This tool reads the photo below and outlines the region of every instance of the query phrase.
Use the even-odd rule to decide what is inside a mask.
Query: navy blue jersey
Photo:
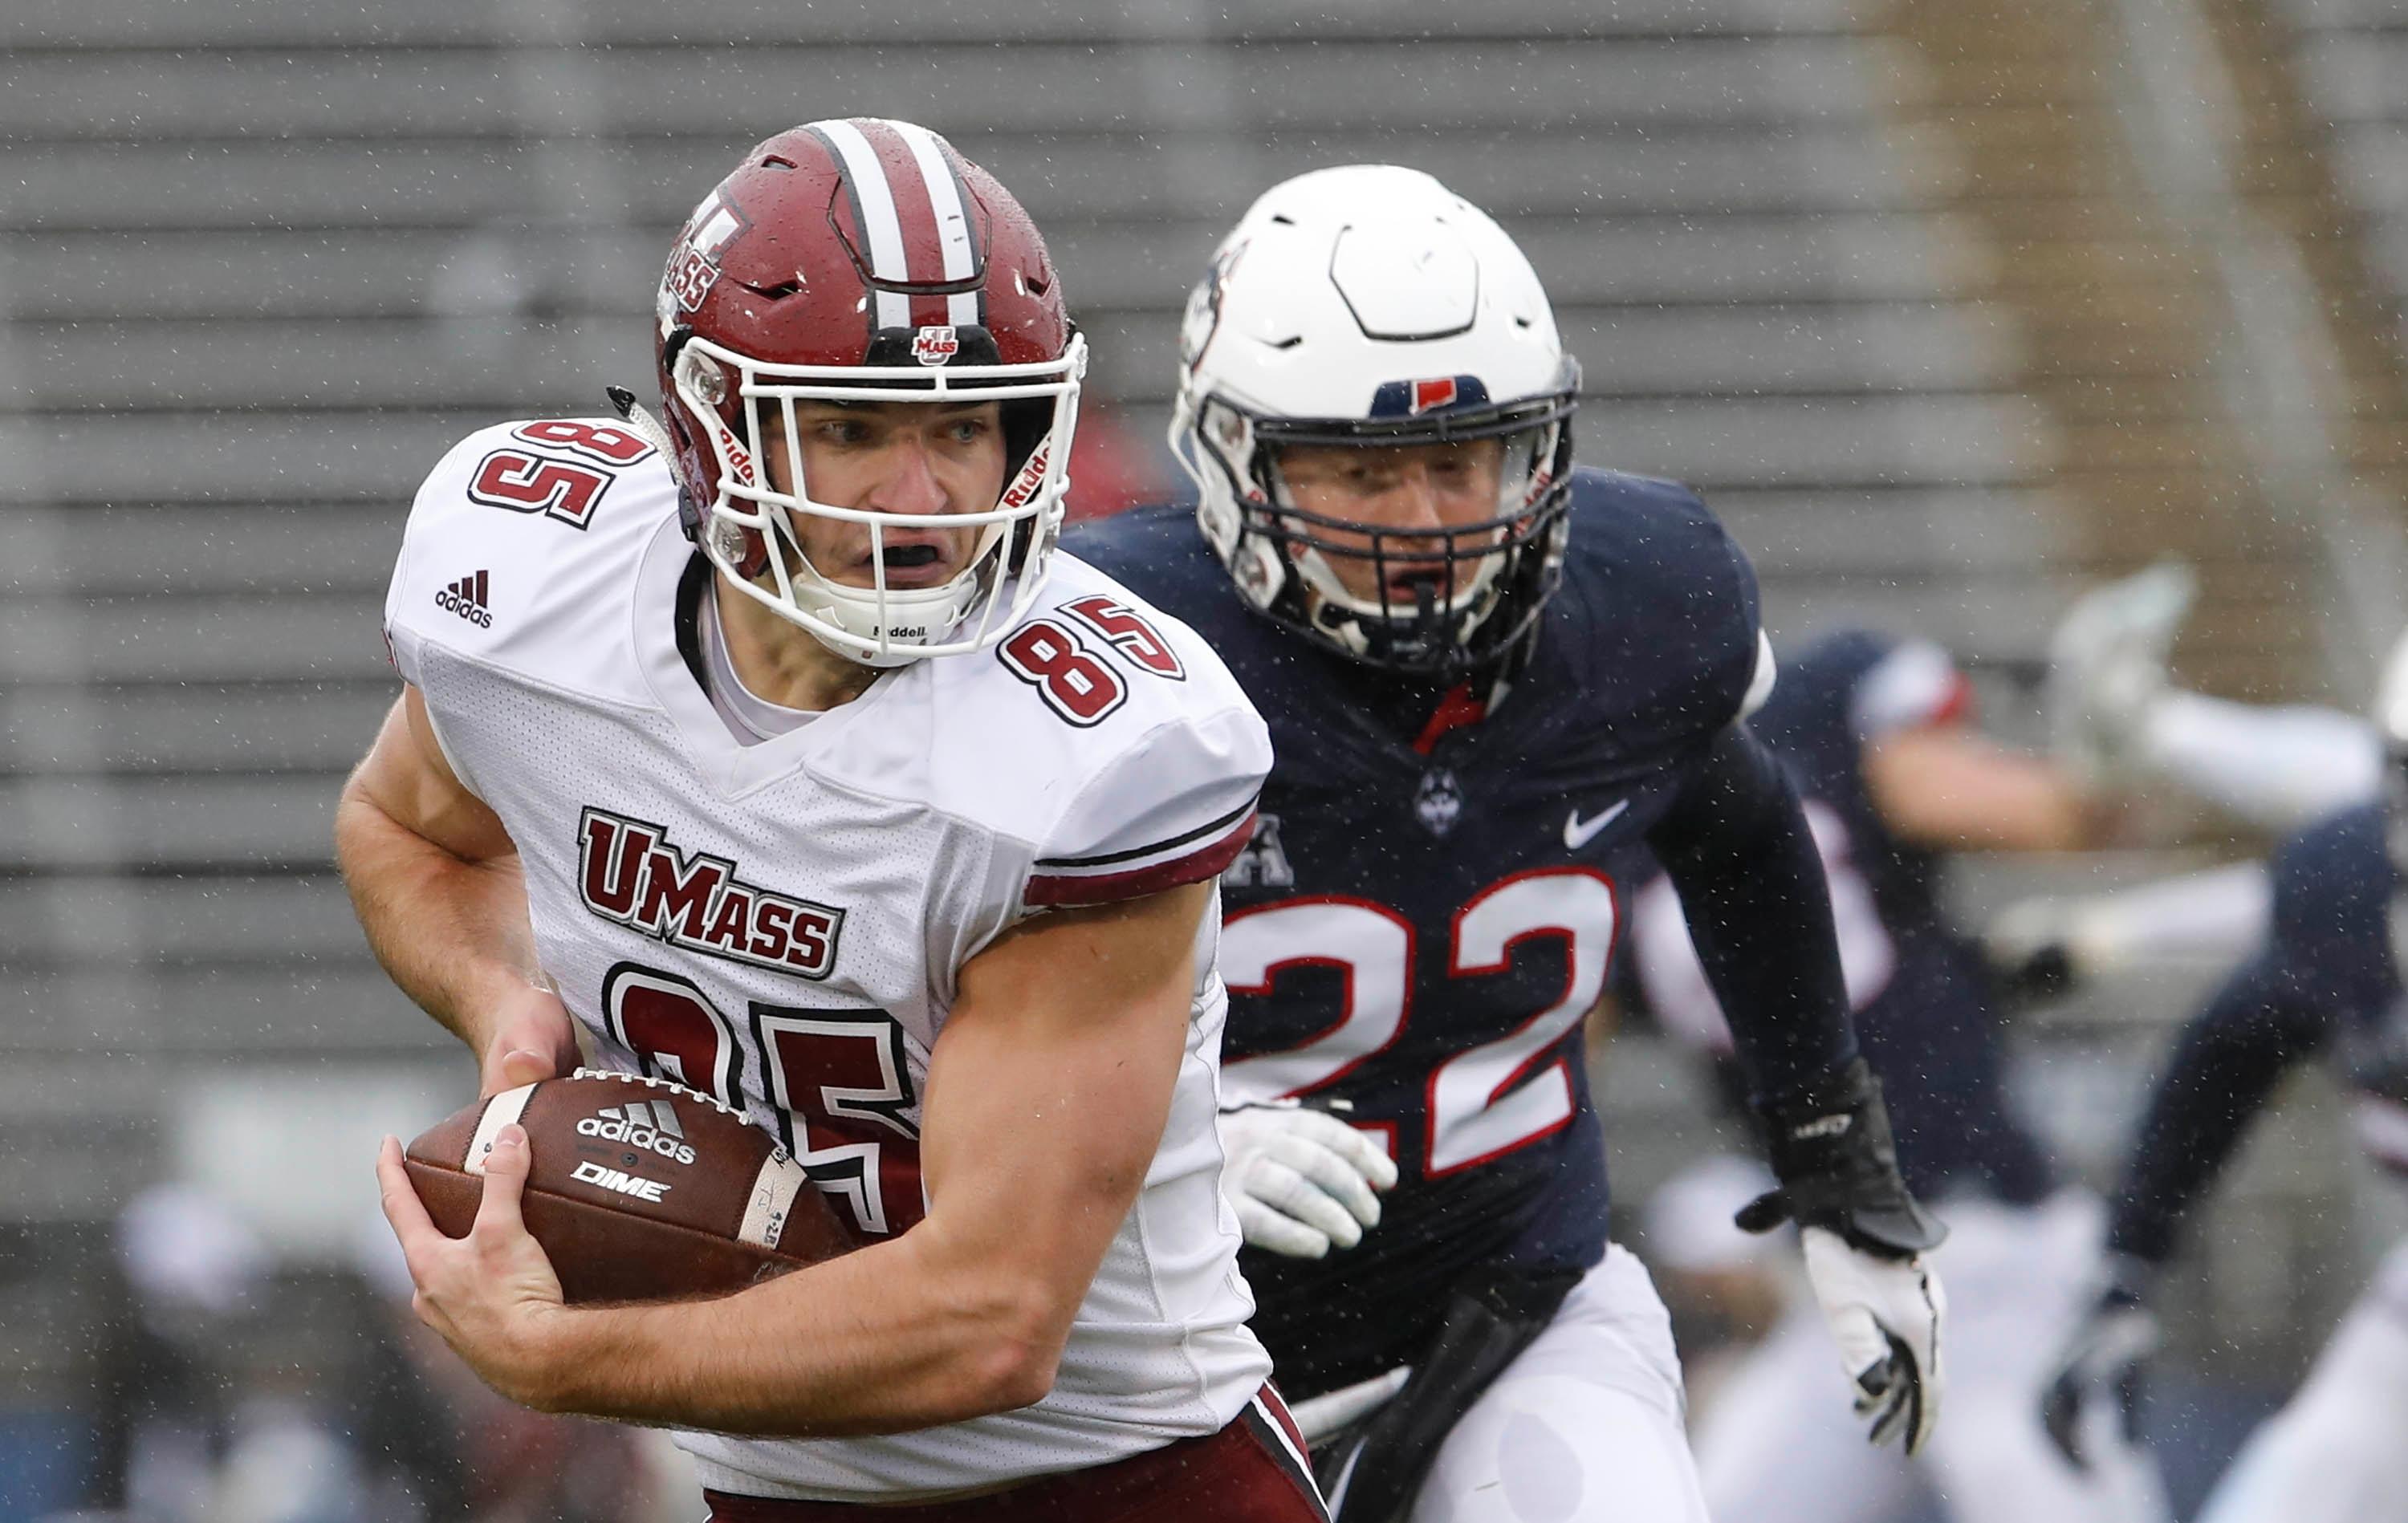
[[[1946,855],[1905,841],[1891,832],[1870,796],[1863,769],[1865,747],[1886,733],[1952,719],[1970,703],[1970,687],[1940,646],[1859,631],[1843,631],[1822,636],[1783,660],[1773,694],[1749,723],[1796,779],[1824,861],[1859,1046],[1884,1085],[1906,1181],[1918,1196],[1967,1186],[2023,1203],[2040,1198],[2053,1183],[2045,1158],[2005,1102],[2003,1033],[1979,952],[1947,922],[1937,898]],[[1694,952],[1670,884],[1656,876],[1640,890],[1633,918],[1638,991],[1666,1027],[1720,1052],[1728,1050],[1729,1033]]]
[[[1971,689],[1939,646],[1854,630],[1828,633],[1783,660],[1773,694],[1750,724],[1793,771],[1823,849],[1863,1054],[1884,1086],[1905,1179],[1917,1195],[1935,1196],[1953,1187],[1973,1187],[2021,1203],[2038,1200],[2053,1184],[2043,1155],[2005,1101],[2003,1028],[1991,998],[1987,970],[1976,947],[1950,925],[1938,900],[1946,854],[1902,840],[1889,829],[1870,795],[1862,765],[1866,746],[1888,732],[1952,719],[1968,707]]]
[[[2344,1050],[2356,1053],[2367,1040],[2378,1041],[2401,996],[2402,985],[2388,928],[2388,910],[2401,882],[2386,847],[2386,817],[2382,805],[2369,803],[2339,813],[2299,833],[2279,848],[2272,862],[2272,907],[2265,960],[2270,971],[2314,1018],[2321,1043],[2344,1034],[2352,1039]]]
[[[1248,1251],[1243,1266],[1261,1306],[1255,1322],[1291,1394],[1311,1395],[1409,1362],[1432,1331],[1449,1288],[1475,1264],[1590,1265],[1602,1257],[1608,1204],[1601,1135],[1586,1092],[1581,1019],[1605,987],[1631,862],[1714,736],[1738,714],[1754,675],[1759,640],[1756,585],[1745,560],[1694,493],[1670,483],[1585,470],[1575,474],[1567,563],[1528,662],[1494,714],[1471,691],[1393,677],[1314,648],[1244,605],[1186,511],[1147,508],[1079,527],[1066,546],[1206,635],[1268,722],[1277,757],[1251,848],[1226,873],[1222,972],[1232,991],[1224,1081],[1232,1099],[1303,1095],[1382,1138],[1401,1177],[1361,1245],[1310,1261]]]
[[[2408,1168],[2399,1105],[2408,1100],[2408,1017],[2391,919],[2401,879],[2386,848],[2386,813],[2371,803],[2340,812],[2291,837],[2272,860],[2272,910],[2265,945],[2233,975],[2185,1028],[2151,1103],[2110,1229],[2111,1247],[2156,1262],[2169,1257],[2182,1215],[2221,1166],[2287,1067],[2314,1054],[2338,1050],[2345,1081],[2368,1098],[2366,1139],[2383,1163]]]

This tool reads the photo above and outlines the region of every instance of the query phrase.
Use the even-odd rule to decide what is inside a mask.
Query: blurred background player
[[[2098,795],[2172,798],[2212,806],[2248,833],[2277,841],[2312,823],[2381,796],[2387,755],[2379,727],[2362,714],[2315,705],[2262,705],[2221,699],[2186,690],[2169,673],[2169,654],[2198,588],[2192,569],[2178,562],[2165,562],[2078,597],[2053,631],[2042,696],[2052,755],[2066,776]],[[2264,862],[2253,858],[2204,870],[2124,886],[2099,894],[2040,894],[2007,904],[1982,930],[1985,955],[2009,981],[2036,991],[2083,985],[2171,961],[2229,960],[2234,947],[2255,945],[2265,933],[2272,897]]]
[[[2095,1462],[2100,1433],[2131,1423],[2145,1360],[2157,1345],[2155,1288],[2184,1222],[2291,1068],[2329,1052],[2355,1098],[2358,1136],[2372,1159],[2390,1172],[2408,1171],[2408,1006],[2402,977],[2408,919],[2408,640],[2393,650],[2373,715],[2384,751],[2383,797],[2343,809],[2289,838],[2272,860],[2272,919],[2259,947],[2196,1015],[2178,1039],[2137,1135],[2105,1238],[2113,1275],[2069,1346],[2044,1408],[2051,1430],[2075,1462]],[[2253,1435],[2200,1515],[2205,1523],[2372,1523],[2408,1517],[2408,1245],[2394,1249],[2286,1408]]]
[[[410,1312],[411,1285],[389,1230],[379,1217],[352,1260],[338,1267],[281,1264],[231,1204],[193,1185],[160,1185],[142,1193],[121,1217],[112,1282],[125,1291],[122,1312],[102,1331],[103,1445],[78,1518],[141,1523],[665,1523],[692,1515],[692,1471],[658,1433],[531,1413],[496,1398]]]
[[[1980,949],[1952,925],[1940,897],[1953,855],[1975,850],[2064,851],[2094,845],[2105,835],[2107,803],[2062,766],[2000,747],[1972,723],[1972,687],[1945,650],[1933,642],[1844,630],[1821,636],[1784,658],[1769,700],[1748,723],[1794,776],[1822,854],[1859,1043],[1884,1083],[1907,1184],[1948,1223],[1951,1239],[1932,1256],[1951,1287],[1950,1416],[1927,1457],[1928,1479],[1953,1518],[1968,1523],[2014,1523],[2042,1517],[2086,1523],[2157,1523],[2167,1516],[2150,1459],[2129,1445],[2076,1468],[2046,1441],[2033,1402],[2051,1373],[2052,1337],[2074,1326],[2096,1282],[2098,1203],[2066,1181],[2018,1115],[2008,1092],[2006,1030]],[[1714,1516],[1776,1523],[1852,1523],[1899,1515],[1915,1495],[1915,1480],[1896,1458],[1849,1444],[1818,1393],[1829,1339],[1811,1305],[1799,1305],[1721,1385],[1697,1436],[1698,1462]],[[1659,875],[1638,890],[1632,913],[1632,961],[1648,1007],[1666,1029],[1727,1060],[1732,1037],[1690,940],[1673,882]]]
[[[2166,666],[2173,639],[2196,594],[2196,577],[2188,566],[2171,561],[2092,591],[2069,609],[2053,634],[2043,696],[2053,751],[2073,775],[2096,785],[2139,786],[2166,782],[2264,831],[2280,834],[2372,795],[2380,784],[2384,750],[2374,731],[2358,715],[2310,705],[2269,705],[2232,702],[2185,690],[2172,682]]]
[[[1695,495],[1670,483],[1571,466],[1570,422],[1578,390],[1545,294],[1518,248],[1486,215],[1417,170],[1361,164],[1305,175],[1267,191],[1224,241],[1186,308],[1173,443],[1199,489],[1200,507],[1135,511],[1081,530],[1074,548],[1206,633],[1268,717],[1278,756],[1251,847],[1223,876],[1231,909],[1223,969],[1232,991],[1223,1132],[1261,1333],[1287,1391],[1323,1399],[1412,1369],[1389,1402],[1328,1448],[1322,1465],[1340,1517],[1468,1523],[1531,1516],[1702,1523],[1676,1359],[1663,1310],[1639,1261],[1607,1237],[1603,1146],[1584,1075],[1582,1018],[1605,987],[1629,861],[1652,849],[1698,904],[1708,968],[1730,1008],[1780,1183],[1745,1213],[1757,1231],[1792,1217],[1872,1438],[1922,1445],[1939,1416],[1941,1294],[1919,1257],[1940,1235],[1898,1180],[1878,1092],[1850,1034],[1821,872],[1795,792],[1742,723],[1772,676],[1750,566]],[[1821,1404],[1842,1410],[1828,1347]]]

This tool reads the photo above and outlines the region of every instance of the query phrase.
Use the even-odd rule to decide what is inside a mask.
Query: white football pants
[[[2200,1512],[2200,1523],[2408,1523],[2408,1243],[2393,1248],[2372,1285],[2344,1319],[2290,1402],[2254,1432]]]
[[[1548,1328],[1505,1370],[1449,1433],[1408,1515],[1411,1523],[1707,1523],[1708,1516],[1684,1430],[1684,1398],[1669,1317],[1643,1265],[1620,1245],[1610,1245],[1605,1259],[1575,1287]]]
[[[1949,1297],[1942,1350],[1945,1387],[1939,1425],[1924,1454],[1908,1462],[1896,1447],[1873,1447],[1851,1408],[1850,1388],[1821,1314],[1805,1297],[1721,1388],[1698,1434],[1698,1457],[1713,1516],[1724,1523],[1881,1523],[1915,1495],[1917,1475],[1939,1494],[1955,1523],[2165,1523],[2169,1516],[2153,1460],[2099,1432],[2090,1435],[2095,1462],[2086,1473],[2071,1466],[2049,1441],[2040,1420],[2041,1397],[2056,1358],[2094,1295],[2103,1212],[2095,1198],[2068,1190],[2035,1207],[2014,1207],[1979,1199],[1956,1199],[1939,1211],[1951,1234],[1932,1259]]]

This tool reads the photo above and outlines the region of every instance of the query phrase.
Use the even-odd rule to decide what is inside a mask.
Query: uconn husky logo
[[[1452,770],[1440,767],[1425,774],[1417,790],[1414,804],[1415,814],[1424,827],[1436,836],[1444,837],[1455,829],[1465,808],[1465,796],[1459,782]]]

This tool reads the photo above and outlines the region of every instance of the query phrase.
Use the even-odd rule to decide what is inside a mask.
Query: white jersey
[[[1219,660],[1197,636],[1080,561],[1054,556],[1039,612],[991,652],[927,660],[883,674],[862,696],[774,739],[738,746],[688,664],[703,574],[680,529],[666,464],[628,431],[592,420],[494,427],[454,448],[419,492],[389,596],[385,624],[395,665],[423,693],[444,751],[464,783],[498,814],[521,851],[540,961],[606,1066],[660,1074],[722,1097],[784,1138],[839,1212],[872,1240],[906,1230],[924,1213],[916,1140],[926,1069],[968,961],[1026,915],[1211,879],[1243,847],[1270,754],[1265,727]],[[1226,994],[1216,971],[1217,907],[1199,932],[1192,1027],[1164,1135],[1142,1189],[1082,1302],[1050,1395],[1030,1408],[899,1436],[801,1442],[684,1434],[708,1487],[743,1494],[892,1502],[1109,1462],[1226,1425],[1266,1379],[1269,1360],[1244,1324],[1254,1306],[1237,1269],[1238,1230],[1218,1191],[1217,1083]]]

